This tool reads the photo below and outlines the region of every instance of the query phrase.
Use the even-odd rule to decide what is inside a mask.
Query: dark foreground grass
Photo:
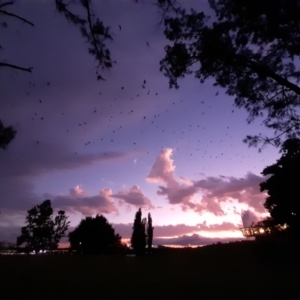
[[[279,300],[300,299],[299,247],[281,247],[277,248],[248,242],[203,247],[199,249],[164,250],[156,253],[151,257],[97,256],[56,255],[18,256],[0,256],[0,299],[118,299],[266,299]]]

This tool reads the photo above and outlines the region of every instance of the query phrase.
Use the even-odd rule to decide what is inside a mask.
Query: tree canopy
[[[67,230],[70,222],[67,221],[68,217],[66,216],[64,211],[60,210],[54,219],[53,212],[50,200],[45,200],[42,204],[35,206],[29,210],[26,219],[26,223],[27,225],[21,228],[21,235],[17,239],[17,245],[18,247],[25,244],[25,248],[29,251],[36,250],[34,251],[45,250],[52,250],[57,249],[60,239],[65,236],[65,233]]]
[[[246,137],[244,141],[251,145],[271,143],[278,146],[282,143],[282,139],[300,137],[300,118],[299,114],[300,94],[299,82],[300,78],[299,60],[300,54],[300,2],[296,0],[208,0],[214,15],[209,15],[192,9],[188,12],[184,9],[174,0],[158,0],[158,4],[163,12],[166,38],[172,43],[165,46],[165,58],[161,60],[161,70],[169,79],[170,87],[179,88],[178,79],[189,75],[193,75],[202,82],[209,78],[215,78],[215,85],[226,89],[227,94],[235,97],[235,106],[244,108],[249,112],[248,123],[261,116],[265,126],[273,130],[275,136],[269,137],[260,135]]]
[[[94,254],[109,253],[113,252],[125,246],[121,242],[121,236],[115,233],[115,231],[111,224],[109,224],[107,220],[104,216],[100,215],[96,215],[95,217],[87,217],[81,220],[79,224],[75,229],[75,230],[69,233],[69,240],[71,249],[83,254]]]
[[[133,230],[131,238],[131,245],[133,249],[137,256],[138,255],[142,254],[145,252],[146,244],[146,218],[142,218],[142,212],[140,207],[139,210],[136,212],[133,226]]]
[[[265,181],[260,184],[261,191],[267,191],[268,196],[264,205],[269,212],[271,217],[265,221],[266,224],[274,226],[287,224],[288,226],[287,232],[292,236],[299,236],[300,230],[300,193],[299,189],[300,167],[300,139],[290,139],[284,142],[281,149],[282,156],[277,161],[274,165],[268,166],[263,170],[262,174],[270,177]]]

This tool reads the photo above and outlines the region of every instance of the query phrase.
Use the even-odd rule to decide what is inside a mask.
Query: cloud
[[[0,172],[0,176],[20,176],[29,177],[36,176],[54,171],[63,170],[70,170],[87,166],[102,162],[116,160],[127,156],[127,154],[123,152],[112,151],[93,153],[79,153],[73,150],[69,149],[67,145],[44,142],[31,141],[31,143],[27,142],[26,148],[24,145],[24,137],[22,134],[18,134],[18,138],[9,145],[9,149],[6,151],[0,150],[0,163],[1,167]]]
[[[145,180],[156,183],[164,183],[158,187],[157,195],[165,196],[169,203],[173,205],[180,204],[183,210],[191,209],[199,213],[210,212],[220,217],[225,214],[223,207],[223,203],[229,203],[230,200],[234,200],[240,203],[247,205],[259,213],[264,213],[265,211],[263,204],[265,200],[265,194],[260,192],[259,185],[265,178],[249,172],[244,177],[240,178],[226,176],[212,177],[208,177],[198,181],[193,181],[184,177],[175,178],[175,167],[174,162],[171,158],[173,150],[168,148],[161,151]]]
[[[0,242],[5,241],[13,243],[17,243],[16,242],[17,237],[21,234],[21,226],[16,226],[4,227],[0,226],[0,235],[1,237]]]
[[[21,132],[6,151],[0,149],[0,193],[1,197],[0,202],[0,210],[5,208],[8,209],[25,210],[41,201],[40,197],[34,193],[34,179],[38,176],[56,171],[61,171],[78,169],[85,167],[110,161],[118,160],[127,156],[128,153],[111,151],[94,153],[76,153],[65,147],[60,144],[43,143],[39,144],[24,141],[24,137]],[[73,197],[80,192],[76,187],[72,192]]]
[[[153,243],[155,245],[172,245],[189,246],[187,245],[196,246],[207,245],[219,242],[223,243],[237,241],[244,239],[242,238],[208,238],[197,234],[194,234],[190,236],[186,235],[183,235],[178,237],[165,239],[163,238],[154,238]]]
[[[180,224],[172,225],[154,225],[154,235],[156,238],[171,237],[179,236],[183,235],[192,234],[197,232],[198,233],[202,231],[204,232],[217,233],[221,231],[236,231],[240,229],[234,224],[227,222],[223,223],[219,224],[208,225],[205,223],[193,225]],[[120,234],[124,238],[130,238],[132,233],[132,229],[133,223],[127,224],[112,224],[113,228],[115,228],[116,232]]]
[[[39,201],[37,195],[33,191],[34,188],[32,183],[28,180],[21,176],[17,176],[13,177],[1,177],[0,184],[0,210],[7,209],[11,209],[25,211],[35,204],[35,203]]]
[[[167,149],[162,150],[151,169],[146,179],[147,181],[157,183],[163,183],[167,186],[159,186],[158,188],[157,194],[166,197],[170,204],[180,204],[183,210],[191,209],[195,211],[200,212],[204,211],[204,210],[212,212],[217,215],[222,215],[223,211],[218,202],[214,201],[206,201],[207,199],[202,199],[201,204],[194,201],[194,196],[198,193],[199,189],[192,181],[183,177],[178,178],[183,183],[179,183],[175,178],[174,172],[175,170],[174,162],[171,158],[173,150],[169,148],[165,148]]]
[[[116,194],[112,195],[113,198],[117,198],[122,200],[126,203],[132,205],[136,207],[146,207],[150,209],[154,207],[149,198],[146,197],[138,186],[134,185],[131,189],[127,190],[122,190],[120,191]]]
[[[188,234],[190,234],[201,231],[210,232],[214,232],[227,231],[238,230],[238,227],[232,223],[226,222],[219,224],[208,225],[204,222],[205,223],[195,225],[193,226],[183,224],[171,225],[155,226],[155,236],[158,237],[167,237],[178,236]]]
[[[112,190],[110,189],[106,188],[99,191],[98,195],[92,196],[85,196],[85,192],[80,189],[80,194],[74,194],[74,189],[70,189],[70,194],[65,196],[43,195],[46,197],[52,199],[52,203],[53,207],[65,210],[69,212],[79,212],[85,216],[88,216],[96,214],[109,214],[115,212],[117,213],[118,211],[117,207],[116,207],[112,197]]]
[[[263,205],[266,195],[260,192],[259,184],[266,179],[262,176],[258,176],[250,172],[248,172],[245,177],[240,178],[223,176],[217,177],[209,177],[194,183],[194,186],[200,189],[204,192],[205,198],[207,203],[212,200],[216,200],[219,202],[225,202],[229,198],[235,199],[240,203],[244,203],[261,213],[265,212]]]
[[[162,150],[151,169],[149,174],[146,178],[147,181],[157,183],[163,183],[167,186],[159,186],[159,190],[157,191],[157,195],[166,196],[170,204],[181,204],[190,207],[194,205],[190,202],[197,191],[197,190],[193,185],[181,184],[176,180],[174,175],[175,167],[171,158],[173,151],[170,147]],[[185,183],[188,180],[184,180]],[[180,179],[183,181],[183,178]]]
[[[85,194],[84,190],[77,185],[77,186],[74,187],[76,188],[72,188],[68,191],[70,192],[70,196],[75,197],[85,196],[83,195]]]
[[[174,178],[175,165],[174,167],[172,158],[171,157],[173,151],[171,148],[167,148],[163,150],[162,150],[151,169],[149,174],[146,179],[150,182],[160,183],[164,183],[168,185],[169,186],[177,186],[178,184]]]

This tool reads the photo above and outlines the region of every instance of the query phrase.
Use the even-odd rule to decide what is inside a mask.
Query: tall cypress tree
[[[133,232],[131,238],[131,245],[136,255],[140,255],[144,253],[145,252],[146,244],[146,218],[142,219],[142,215],[141,208],[135,213],[135,218],[133,226]]]
[[[147,231],[147,243],[148,253],[151,253],[152,251],[153,234],[154,227],[152,225],[152,218],[150,213],[148,213]]]

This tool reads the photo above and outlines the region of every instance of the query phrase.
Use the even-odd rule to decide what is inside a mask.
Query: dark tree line
[[[80,254],[98,254],[127,253],[128,247],[122,241],[122,237],[116,233],[112,226],[104,216],[86,217],[85,219],[82,219],[77,227],[66,235],[70,223],[64,211],[60,210],[54,218],[51,200],[45,200],[42,204],[35,206],[27,212],[26,221],[26,225],[21,228],[21,235],[17,237],[17,247],[23,246],[26,252],[51,251],[57,249],[61,238],[68,237],[70,244],[70,249],[75,251]],[[150,213],[148,215],[148,220],[141,218],[142,214],[140,208],[135,217],[131,242],[132,248],[137,255],[144,254],[147,245],[148,253],[152,251],[153,232],[152,219]]]

